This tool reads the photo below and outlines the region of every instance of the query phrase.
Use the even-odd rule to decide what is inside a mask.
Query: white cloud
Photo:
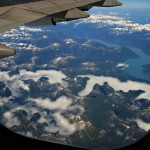
[[[84,89],[80,92],[78,93],[80,97],[81,96],[85,96],[89,95],[92,91],[95,84],[99,84],[100,86],[104,85],[105,82],[107,82],[109,86],[111,86],[115,91],[119,91],[121,90],[125,92],[129,92],[130,90],[135,91],[141,90],[144,91],[143,93],[139,95],[136,99],[143,99],[150,100],[150,84],[140,82],[130,81],[130,80],[126,82],[122,82],[116,78],[110,77],[101,76],[87,75],[80,75],[79,77],[85,78],[86,77],[90,79],[87,81],[87,85],[86,85],[85,89]]]
[[[42,32],[46,29],[40,28],[34,28],[23,26],[19,26],[18,28],[10,30],[11,31],[6,31],[5,33],[1,34],[0,35],[1,35],[1,39],[10,38],[13,40],[25,40],[23,41],[27,40],[31,40],[32,38],[32,34],[36,32],[37,33]]]
[[[119,63],[115,66],[118,68],[125,68],[129,67],[129,65],[124,63]]]
[[[70,60],[75,59],[75,57],[73,56],[66,56],[64,57],[58,57],[52,60],[51,63],[51,64],[56,65],[59,63],[62,63],[60,64],[65,63],[66,63]]]
[[[54,43],[50,46],[52,46],[52,48],[57,48],[57,50],[60,46],[60,44],[58,43]]]
[[[72,44],[76,43],[76,41],[70,38],[66,39],[65,38],[65,43],[68,44]]]
[[[55,115],[54,113],[54,116],[57,122],[58,122],[57,125],[60,126],[58,127],[62,129],[60,132],[61,135],[68,135],[73,134],[76,130],[76,125],[68,122],[60,113],[56,113]]]
[[[48,127],[45,127],[45,131],[53,133],[58,132],[59,132],[60,135],[64,136],[68,136],[72,134],[76,131],[81,129],[81,122],[82,118],[76,120],[72,120],[72,122],[70,122],[71,117],[73,116],[80,115],[84,112],[84,108],[79,104],[76,104],[76,98],[71,98],[64,96],[62,96],[57,99],[52,101],[49,97],[44,99],[40,98],[32,99],[34,98],[28,98],[27,101],[28,103],[22,106],[18,106],[16,103],[12,105],[12,108],[8,111],[3,114],[3,122],[6,126],[11,127],[15,125],[20,125],[20,121],[16,118],[15,112],[22,110],[24,110],[27,114],[29,119],[36,113],[40,113],[40,117],[37,121],[37,123],[47,123]],[[18,74],[12,75],[9,74],[9,72],[0,72],[0,81],[5,83],[5,84],[12,92],[12,96],[15,97],[22,96],[20,95],[21,93],[20,88],[29,91],[29,85],[25,84],[25,80],[31,79],[35,81],[35,82],[39,80],[42,77],[46,77],[48,78],[48,82],[52,84],[59,83],[64,87],[68,87],[68,83],[62,79],[64,79],[68,77],[60,71],[50,70],[41,70],[34,72],[24,70],[20,70]],[[5,105],[1,101],[1,105]],[[46,112],[50,110],[50,113]],[[52,123],[54,119],[55,123]],[[82,122],[84,123],[85,124],[83,120]]]
[[[8,102],[11,98],[12,97],[5,98],[7,97],[0,97],[0,106],[2,106]]]
[[[20,70],[20,71],[19,75],[22,80],[25,80],[32,79],[36,82],[42,77],[46,77],[50,80],[47,81],[52,84],[59,83],[64,86],[67,86],[68,85],[67,82],[66,83],[63,79],[67,78],[67,76],[60,71],[52,70],[39,70],[35,72],[28,71],[24,70]]]
[[[32,44],[28,44],[30,45],[27,45],[26,50],[38,51],[41,50],[41,49]]]
[[[68,136],[72,134],[76,131],[77,131],[77,124],[75,123],[69,123],[69,122],[66,118],[62,116],[60,112],[57,112],[53,114],[53,116],[56,122],[55,124],[52,124],[47,127],[45,127],[45,131],[53,133],[59,132],[60,135],[64,136]]]
[[[27,116],[31,116],[35,113],[38,113],[39,111],[39,109],[35,107],[32,107],[32,105],[27,104],[23,106],[21,106],[11,105],[15,108],[12,108],[8,111],[3,113],[3,117],[1,121],[3,124],[9,128],[14,127],[12,126],[17,126],[21,125],[20,119],[19,121],[17,117],[17,115],[16,117],[15,112],[22,110],[23,110],[29,115]]]
[[[20,125],[20,121],[16,118],[18,117],[15,117],[13,113],[10,111],[6,112],[3,114],[3,118],[4,117],[6,122],[5,124],[8,128],[12,128],[11,127]]]
[[[97,65],[95,63],[91,62],[83,62],[82,65],[88,67],[95,67]]]
[[[83,107],[79,105],[73,103],[75,102],[71,99],[66,97],[67,96],[61,96],[63,97],[59,97],[56,101],[52,101],[49,99],[28,99],[29,102],[34,103],[37,108],[37,105],[39,109],[44,109],[53,110],[53,112],[51,115],[46,113],[41,113],[41,116],[39,120],[38,119],[38,123],[42,123],[46,122],[48,125],[49,126],[45,127],[45,131],[53,133],[58,132],[59,132],[59,134],[63,136],[67,136],[72,134],[76,131],[80,129],[81,129],[81,123],[80,125],[81,118],[78,120],[73,120],[73,123],[71,123],[69,122],[70,118],[69,116],[67,117],[65,117],[61,114],[68,112],[72,116],[71,114],[78,110],[79,113],[76,115],[79,115],[83,113],[84,111]],[[53,119],[55,122],[54,124],[50,122],[52,122]]]
[[[137,123],[138,127],[146,131],[149,131],[150,129],[150,123],[147,123],[140,119],[134,119],[136,120],[132,120]]]
[[[124,135],[121,131],[117,130],[116,132],[118,136],[123,136]]]
[[[10,89],[12,93],[12,96],[18,96],[20,93],[20,88],[24,89],[24,90],[28,91],[29,89],[28,85],[24,84],[24,83],[21,79],[20,81],[17,75],[9,76],[8,72],[0,72],[0,81],[5,83],[6,87]]]
[[[40,123],[48,123],[48,120],[44,117],[43,116],[41,117],[40,118],[37,122]]]
[[[99,138],[103,138],[105,136],[106,132],[104,129],[101,129],[99,132]]]
[[[42,77],[46,77],[50,80],[47,81],[52,84],[59,83],[63,86],[66,87],[68,86],[67,81],[66,83],[63,79],[67,78],[67,76],[60,71],[50,70],[41,70],[34,72],[24,70],[20,70],[19,73],[20,74],[10,76],[9,73],[10,72],[0,72],[0,81],[5,83],[5,84],[12,92],[12,96],[19,96],[21,94],[21,90],[19,89],[22,89],[26,91],[29,91],[29,86],[23,82],[26,80],[32,79],[33,80],[36,82]]]
[[[63,96],[59,98],[55,101],[51,101],[50,99],[30,99],[29,97],[28,101],[34,102],[37,106],[51,110],[60,110],[58,111],[62,110],[60,111],[67,110],[72,103],[72,99],[68,98],[64,96]]]
[[[76,27],[81,24],[87,24],[91,23],[92,24],[96,24],[98,28],[100,28],[106,25],[112,27],[111,29],[113,32],[118,31],[120,31],[116,33],[129,33],[145,31],[150,32],[150,24],[143,24],[137,23],[133,21],[129,20],[124,19],[126,18],[119,17],[114,14],[107,15],[105,14],[100,13],[98,14],[92,14],[91,17],[88,18],[78,22],[79,23],[76,23],[75,27]]]
[[[4,42],[2,42],[2,44],[7,45],[9,47],[19,50],[32,51],[43,51],[43,49],[32,44],[28,44],[18,43],[8,42],[10,43]]]
[[[40,28],[34,28],[23,26],[22,26],[17,27],[19,28],[13,29],[2,34],[0,34],[0,39],[7,41],[2,43],[6,45],[7,45],[7,46],[17,50],[35,51],[42,51],[51,47],[51,45],[47,45],[49,46],[42,48],[44,47],[40,48],[42,47],[37,47],[36,45],[32,44],[24,44],[27,43],[29,41],[35,40],[35,38],[34,34],[44,33],[47,32],[45,33],[51,32],[50,30],[46,30],[46,29],[42,27]],[[48,38],[48,36],[44,35],[43,38]],[[20,42],[15,43],[16,39],[17,41],[19,40]],[[10,37],[12,41],[10,43]],[[7,42],[8,40],[9,38],[9,43]]]
[[[84,62],[83,61],[82,66],[86,68],[85,69],[95,68],[96,66],[96,64],[92,62]]]
[[[36,64],[36,62],[39,58],[40,57],[34,56],[31,58],[31,64]]]
[[[48,36],[47,35],[43,35],[43,39],[48,39]]]
[[[21,31],[25,31],[34,32],[43,32],[43,29],[41,28],[34,28],[23,26],[21,26],[19,27]]]
[[[33,138],[33,134],[31,132],[27,132],[26,135],[28,137],[29,137]]]
[[[60,57],[56,58],[53,60],[52,61],[53,64],[56,64],[63,61],[63,57]]]
[[[92,62],[84,62],[80,65],[82,65],[82,68],[80,69],[89,70],[96,70],[96,64]]]

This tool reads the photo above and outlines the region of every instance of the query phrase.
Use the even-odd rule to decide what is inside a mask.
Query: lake
[[[150,56],[146,54],[141,50],[143,49],[137,48],[129,45],[125,46],[131,49],[130,50],[139,56],[139,58],[133,59],[129,59],[124,62],[125,63],[129,65],[129,67],[125,68],[124,71],[125,71],[131,75],[139,79],[142,79],[147,81],[150,82],[150,76],[146,74],[143,71],[143,67],[141,66],[148,64],[150,64]],[[99,39],[90,38],[90,40],[92,40],[100,43],[105,45],[109,47],[117,47],[117,48],[121,47],[120,45],[107,42],[104,41]],[[89,40],[89,37],[88,38]]]

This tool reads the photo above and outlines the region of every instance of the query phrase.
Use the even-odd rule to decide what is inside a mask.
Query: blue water
[[[129,47],[133,52],[139,56],[140,56],[139,58],[135,59],[130,59],[125,62],[125,63],[129,64],[129,67],[124,70],[126,71],[130,74],[135,77],[137,77],[141,79],[146,79],[144,80],[150,81],[150,76],[146,74],[143,72],[143,67],[141,66],[148,64],[150,64],[150,56],[145,54],[141,49],[129,46]]]
[[[138,78],[138,79],[142,79],[147,81],[150,82],[150,76],[146,74],[143,71],[143,67],[141,66],[148,64],[150,64],[150,56],[146,54],[141,50],[143,49],[133,47],[131,46],[125,46],[131,49],[130,50],[139,56],[139,58],[133,59],[128,59],[128,60],[123,63],[125,63],[129,65],[130,66],[123,71],[125,71],[132,76]],[[93,40],[97,42],[101,43],[109,47],[114,47],[118,48],[121,47],[120,45],[107,42],[103,41],[99,39],[92,39],[94,38],[90,39]]]

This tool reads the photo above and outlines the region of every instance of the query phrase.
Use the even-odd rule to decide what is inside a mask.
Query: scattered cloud
[[[67,62],[76,58],[75,57],[70,55],[69,56],[59,57],[56,58],[52,60],[50,64],[55,65],[60,64],[61,62],[61,64],[65,63],[69,63]]]
[[[35,27],[19,26],[18,28],[14,29],[13,29],[2,34],[0,34],[1,35],[0,38],[2,41],[1,43],[8,46],[9,47],[10,47],[17,50],[32,51],[42,51],[49,48],[53,48],[53,44],[50,44],[43,48],[44,47],[40,47],[31,43],[28,43],[33,40],[34,42],[35,38],[35,35],[38,35],[42,33],[43,34],[45,33],[47,35],[43,35],[43,40],[48,38],[47,34],[52,32],[54,31],[48,30],[44,29],[46,28],[41,27],[37,28]],[[14,42],[17,40],[19,42]],[[26,44],[27,43],[29,44]]]
[[[12,98],[11,97],[5,98],[7,97],[0,97],[0,107],[7,103],[8,102],[10,102],[8,101]]]
[[[29,98],[28,101],[30,101],[36,104],[37,106],[51,110],[58,110],[60,111],[67,110],[71,104],[72,104],[73,100],[64,96],[63,96],[59,98],[55,101],[51,101],[50,99],[33,99]]]
[[[28,137],[34,138],[32,137],[34,137],[32,133],[31,132],[27,132],[26,135]]]
[[[48,36],[47,35],[43,35],[43,39],[48,39]]]
[[[29,91],[29,89],[28,85],[27,85],[21,80],[19,80],[19,75],[17,75],[9,76],[9,73],[7,72],[0,72],[0,81],[5,83],[6,87],[10,89],[12,92],[12,96],[18,96],[20,93],[20,89],[25,89],[23,90]]]
[[[76,131],[81,129],[81,126],[83,126],[84,120],[82,124],[81,123],[82,118],[80,116],[80,119],[76,120],[70,121],[73,116],[80,115],[84,112],[84,109],[80,104],[76,103],[77,98],[70,98],[66,96],[61,96],[55,100],[51,100],[50,98],[41,99],[43,98],[36,98],[36,99],[29,97],[26,101],[27,103],[23,105],[19,104],[18,106],[17,102],[10,102],[14,105],[11,105],[10,109],[3,113],[3,117],[2,121],[6,126],[10,128],[14,126],[18,126],[21,125],[21,121],[17,118],[17,112],[22,110],[26,112],[28,116],[29,117],[26,118],[31,119],[34,114],[37,113],[41,116],[40,117],[37,121],[37,123],[45,123],[48,125],[43,129],[46,131],[52,133],[56,133],[57,131],[60,135],[64,136],[68,136],[72,134]],[[27,91],[30,91],[29,85],[25,84],[25,81],[31,79],[35,81],[36,82],[42,77],[47,77],[50,84],[53,84],[58,83],[62,86],[66,88],[68,84],[64,79],[68,77],[60,71],[50,70],[41,70],[34,72],[24,70],[20,70],[18,74],[12,75],[9,74],[9,72],[0,72],[0,82],[3,82],[12,92],[12,97],[17,97],[21,96],[21,89],[23,89]],[[0,105],[4,105],[8,100],[3,99],[3,101],[1,101]],[[24,133],[25,135],[30,136],[32,137],[33,135],[29,133]]]
[[[52,115],[52,116],[55,121],[55,124],[49,124],[49,126],[47,127],[45,127],[45,131],[53,133],[59,132],[60,135],[64,136],[68,136],[72,134],[80,128],[77,128],[78,123],[71,123],[63,116],[62,116],[60,112],[57,112]]]
[[[86,70],[96,70],[96,64],[92,62],[84,62],[81,64],[83,69]]]
[[[79,121],[81,121],[81,117],[78,121],[73,120],[74,123],[70,123],[69,120],[71,120],[67,117],[65,117],[61,114],[68,112],[71,114],[78,110],[79,114],[78,115],[83,113],[84,111],[83,107],[79,105],[75,104],[74,103],[73,99],[69,98],[65,96],[61,96],[63,97],[59,97],[57,100],[53,101],[49,100],[51,99],[33,99],[29,98],[28,101],[35,104],[35,106],[43,110],[44,109],[51,110],[53,113],[51,115],[46,113],[42,114],[40,120],[39,118],[38,123],[42,123],[45,122],[49,125],[46,127],[45,126],[45,131],[53,133],[58,132],[59,132],[59,134],[63,136],[67,136],[72,134],[76,131],[80,129],[80,125]],[[52,120],[56,123],[51,123],[52,121]]]
[[[68,86],[67,82],[66,82],[62,79],[65,79],[67,76],[60,71],[50,70],[39,70],[35,72],[28,71],[24,70],[20,70],[18,75],[9,75],[9,72],[0,72],[0,81],[5,83],[6,87],[8,87],[12,92],[12,96],[16,97],[20,95],[21,93],[21,89],[26,90],[24,91],[29,91],[29,85],[25,84],[24,80],[29,80],[31,79],[35,81],[36,82],[42,77],[46,77],[50,80],[47,81],[51,84],[59,83],[63,86],[65,87]]]
[[[52,46],[52,48],[57,48],[57,50],[60,46],[60,44],[58,43],[53,43]]]
[[[117,130],[116,132],[118,136],[123,136],[124,135],[121,131]]]
[[[20,122],[14,114],[10,111],[6,112],[3,114],[3,116],[4,118],[6,123],[5,124],[8,128],[12,128],[11,127],[20,125]]]
[[[125,68],[129,67],[129,64],[122,63],[119,63],[115,66],[118,68]]]
[[[77,42],[71,38],[68,38],[64,40],[66,44],[75,44]]]
[[[86,122],[82,120],[81,116],[85,109],[72,98],[66,96],[62,96],[52,101],[50,98],[38,98],[34,99],[29,97],[26,104],[22,106],[18,106],[17,104],[13,104],[13,106],[3,114],[3,121],[6,126],[10,128],[14,126],[18,126],[21,125],[21,121],[17,117],[15,113],[20,110],[24,110],[28,115],[30,119],[35,113],[39,113],[40,117],[37,121],[37,123],[45,123],[48,125],[43,129],[47,132],[54,133],[58,132],[61,136],[68,136],[79,130],[83,130],[87,126],[91,126],[90,122]],[[0,72],[0,82],[4,82],[5,85],[10,89],[12,93],[12,97],[18,97],[21,93],[21,89],[28,91],[30,91],[29,85],[24,82],[31,79],[36,82],[42,77],[47,77],[50,84],[60,83],[64,87],[68,87],[68,82],[63,80],[68,77],[60,71],[52,70],[39,70],[35,72],[23,70],[20,70],[18,74],[10,75],[10,72]],[[146,83],[131,81],[122,82],[116,78],[100,76],[88,75],[79,75],[79,77],[85,78],[85,77],[89,78],[86,87],[80,93],[79,91],[79,96],[83,97],[88,95],[92,91],[95,84],[99,84],[101,87],[106,81],[116,92],[121,90],[125,92],[142,90],[144,92],[135,99],[143,99],[150,100],[150,85]],[[149,123],[142,122],[142,121],[137,119],[133,121],[136,122],[138,126],[146,131],[150,128]],[[95,64],[88,62],[86,62],[81,65],[85,66],[89,66],[93,67]],[[5,98],[1,101],[0,106],[2,106],[10,100]],[[120,67],[124,67],[127,65],[120,63],[116,66]],[[25,135],[33,137],[32,133],[25,133]],[[122,132],[117,131],[117,135],[122,136]],[[50,113],[46,112],[47,109]]]
[[[24,26],[21,26],[18,28],[22,31],[37,32],[43,32],[43,29],[42,28],[38,28],[32,27],[34,28]]]
[[[83,112],[83,107],[79,105],[73,103],[75,103],[76,102],[71,99],[64,96],[60,97],[54,101],[52,101],[49,99],[36,99],[30,98],[26,101],[28,101],[28,103],[22,106],[15,105],[14,108],[12,108],[8,111],[3,114],[3,118],[2,121],[6,126],[10,128],[14,126],[18,126],[22,124],[21,123],[18,119],[16,113],[17,112],[21,110],[25,111],[28,115],[28,120],[33,117],[35,113],[37,113],[41,116],[40,117],[37,121],[37,123],[47,123],[47,125],[44,130],[47,132],[53,133],[60,132],[58,133],[62,136],[68,136],[72,134],[76,131],[81,129],[81,118],[80,116],[79,120],[73,120],[73,122],[70,122],[70,118],[74,115],[74,111],[81,109],[82,110],[78,113]],[[68,112],[69,116],[64,116],[63,114]],[[28,136],[31,134],[24,133]],[[73,104],[73,108],[72,106]],[[49,114],[48,112],[49,110]]]
[[[88,19],[83,19],[83,20],[76,23],[75,27],[76,27],[81,24],[87,24],[91,23],[92,24],[96,24],[97,28],[101,28],[105,26],[108,26],[113,27],[111,28],[112,32],[116,33],[117,32],[119,34],[127,33],[131,33],[145,31],[150,32],[150,24],[141,24],[130,20],[124,19],[126,18],[119,17],[115,14],[111,14],[107,15],[105,14],[100,13],[96,14],[92,14],[91,17],[87,18]]]
[[[97,65],[95,63],[91,62],[83,62],[82,65],[86,67],[95,67]]]
[[[58,133],[62,136],[68,136],[79,130],[82,130],[91,125],[90,121],[86,122],[82,119],[81,115],[83,114],[84,110],[83,106],[77,103],[75,99],[66,96],[62,96],[54,100],[49,99],[51,98],[28,98],[26,104],[22,105],[13,104],[12,107],[3,114],[3,122],[6,126],[10,128],[14,126],[18,126],[21,125],[21,121],[17,118],[16,111],[24,110],[27,114],[29,120],[36,113],[38,113],[40,117],[37,121],[37,123],[44,123],[48,124],[44,128],[45,131],[49,133]],[[16,75],[10,75],[9,72],[0,72],[0,81],[5,83],[8,88],[12,91],[13,96],[18,96],[13,93],[19,93],[20,88],[27,90],[30,90],[28,85],[26,85],[24,81],[30,79],[34,80],[35,82],[39,80],[43,76],[48,78],[48,82],[52,84],[59,83],[64,86],[68,86],[68,83],[62,79],[68,78],[62,72],[53,70],[41,70],[34,72],[24,70],[20,70],[20,72]],[[136,91],[141,90],[144,92],[135,99],[141,99],[143,98],[149,100],[150,95],[149,94],[150,89],[150,85],[146,83],[136,82],[132,81],[122,82],[116,78],[100,76],[100,77],[92,75],[80,75],[79,77],[85,78],[85,77],[89,78],[86,87],[80,93],[79,91],[79,96],[86,96],[92,91],[95,84],[103,85],[106,81],[115,91],[121,91],[127,92],[131,90]],[[138,125],[138,126],[146,131],[149,129],[149,124],[145,123],[140,120],[134,120]],[[25,133],[25,135],[33,137],[32,133]],[[122,136],[122,132],[117,131],[117,135]],[[1,101],[1,105],[4,105],[8,100],[4,101],[6,102]],[[88,62],[83,65],[89,64]],[[92,66],[95,64],[91,64]],[[118,65],[121,66],[123,65]]]

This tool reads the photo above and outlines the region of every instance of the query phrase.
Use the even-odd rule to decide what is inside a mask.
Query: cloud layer
[[[86,96],[90,94],[92,92],[94,85],[99,84],[97,85],[103,86],[106,81],[110,87],[111,86],[115,91],[119,91],[121,90],[125,92],[129,92],[130,90],[135,91],[137,91],[142,90],[143,92],[143,93],[139,95],[136,99],[145,99],[150,101],[150,85],[146,83],[136,82],[132,81],[122,82],[116,78],[110,77],[99,76],[89,75],[82,75],[78,77],[86,78],[85,77],[89,78],[88,82],[87,80],[87,84],[85,88],[86,89],[83,89],[80,93],[79,91],[79,96]]]
[[[150,123],[143,122],[141,119],[137,119],[132,121],[135,121],[137,123],[138,127],[148,132],[150,128]]]
[[[52,70],[41,70],[34,72],[24,70],[20,70],[18,74],[10,75],[10,72],[0,72],[0,82],[2,82],[9,88],[12,93],[12,98],[5,98],[0,102],[0,106],[5,106],[5,104],[9,103],[10,109],[3,113],[3,121],[6,126],[10,128],[14,126],[21,126],[21,121],[17,118],[16,112],[23,110],[27,113],[28,118],[31,119],[34,114],[38,113],[40,117],[37,121],[38,124],[45,123],[48,125],[44,127],[44,131],[52,133],[58,133],[62,136],[68,136],[79,130],[83,130],[87,126],[91,126],[91,123],[89,121],[85,122],[82,118],[82,116],[84,109],[82,105],[78,103],[78,98],[85,97],[91,93],[93,89],[94,85],[98,84],[102,87],[106,81],[110,87],[111,86],[116,92],[121,90],[125,92],[142,90],[144,92],[138,95],[136,99],[143,99],[150,100],[150,85],[146,83],[131,81],[123,82],[117,79],[117,78],[101,76],[87,75],[80,75],[77,77],[86,78],[90,78],[87,82],[86,86],[83,90],[78,93],[80,97],[71,97],[63,95],[53,100],[48,97],[44,98],[39,97],[37,98],[28,97],[26,100],[27,103],[23,105],[18,105],[17,102],[10,101],[10,99],[17,98],[23,96],[21,95],[22,89],[30,92],[30,85],[26,84],[26,80],[32,80],[36,82],[42,77],[46,77],[48,82],[51,84],[59,83],[63,88],[68,88],[68,82],[63,79],[69,78],[65,74],[60,71]],[[139,120],[132,120],[137,123],[138,126],[146,131],[149,129],[149,124],[146,123]],[[118,66],[122,66],[122,64]],[[27,135],[28,133],[24,133]],[[33,135],[31,133],[29,135]],[[93,65],[95,64],[90,64]]]
[[[74,98],[70,98],[66,96],[62,96],[52,101],[50,98],[34,98],[28,97],[30,98],[26,99],[27,104],[22,105],[18,105],[16,102],[10,101],[10,98],[3,98],[0,103],[0,106],[6,106],[8,102],[9,107],[11,106],[10,110],[8,110],[2,114],[3,118],[2,120],[5,125],[10,128],[14,126],[18,126],[22,125],[16,114],[16,112],[24,110],[28,115],[28,119],[33,117],[35,113],[39,113],[40,117],[37,122],[38,123],[47,123],[47,126],[43,129],[47,132],[49,132],[54,133],[59,132],[60,135],[64,136],[68,136],[72,134],[76,131],[80,129],[84,125],[78,122],[80,122],[82,118],[81,118],[77,120],[73,120],[71,123],[70,121],[72,117],[74,118],[79,115],[83,113],[84,111],[83,107],[79,104],[76,103],[76,99]],[[67,78],[67,76],[60,71],[52,70],[41,70],[34,72],[24,70],[20,70],[18,74],[10,75],[9,72],[0,72],[0,82],[3,82],[9,89],[12,93],[12,100],[14,97],[14,99],[22,96],[22,89],[28,91],[30,91],[30,85],[25,83],[25,81],[30,80],[34,80],[34,82],[37,82],[41,77],[45,77],[49,80],[46,80],[51,84],[59,83],[61,87],[65,88],[67,88],[69,84],[65,81],[63,80]],[[62,89],[63,88],[59,88],[58,91]],[[28,135],[28,132],[24,134]]]
[[[48,78],[48,82],[51,84],[59,83],[60,84],[65,87],[67,86],[67,82],[66,82],[62,79],[65,79],[67,76],[60,71],[51,70],[47,70],[45,71],[41,70],[34,72],[24,70],[20,70],[19,73],[20,74],[14,75],[9,75],[9,72],[0,72],[0,81],[5,83],[5,84],[12,92],[12,96],[19,96],[20,94],[20,89],[22,89],[26,91],[27,91],[31,90],[29,89],[29,85],[25,84],[24,81],[25,80],[29,80],[31,79],[35,81],[36,82],[42,77],[46,77]]]

